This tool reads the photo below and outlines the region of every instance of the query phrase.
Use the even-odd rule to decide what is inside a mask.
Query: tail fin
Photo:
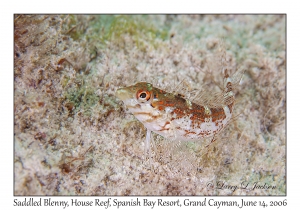
[[[245,70],[243,70],[241,69],[236,71],[232,76],[232,77],[229,76],[228,71],[226,68],[223,73],[224,73],[224,88],[223,95],[225,102],[226,105],[228,105],[235,101],[234,94],[234,92],[233,92],[239,84],[244,74]]]

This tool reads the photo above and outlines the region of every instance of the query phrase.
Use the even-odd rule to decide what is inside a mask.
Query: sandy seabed
[[[143,15],[15,15],[14,30],[14,195],[286,195],[286,15]],[[146,131],[143,125],[131,114],[127,111],[123,104],[115,95],[116,89],[140,81],[151,82],[162,89],[175,87],[187,97],[192,97],[196,90],[207,88],[217,92],[222,83],[223,76],[220,70],[225,66],[233,73],[241,68],[245,70],[241,84],[235,88],[236,102],[234,113],[236,117],[218,137],[217,141],[208,148],[204,147],[211,139],[202,139],[192,142],[173,142],[158,135],[153,135],[157,150],[152,156],[152,162],[144,161],[144,142]]]

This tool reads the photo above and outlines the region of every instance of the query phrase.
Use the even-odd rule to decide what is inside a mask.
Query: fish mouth
[[[123,101],[131,97],[130,93],[124,88],[119,88],[118,90],[117,88],[116,95],[117,97]]]

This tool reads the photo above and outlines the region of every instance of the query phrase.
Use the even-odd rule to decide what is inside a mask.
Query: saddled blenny
[[[232,118],[235,101],[234,88],[238,83],[242,75],[239,71],[230,79],[227,69],[223,70],[224,86],[222,91],[218,93],[207,92],[203,91],[198,98],[193,101],[186,99],[180,94],[169,93],[161,89],[155,87],[150,83],[144,82],[140,82],[128,87],[120,88],[116,91],[116,96],[123,101],[128,110],[147,128],[147,132],[145,142],[145,159],[146,157],[146,153],[150,152],[151,131],[152,131],[170,140],[176,140],[193,141],[200,140],[204,138],[212,137],[211,142],[215,141],[216,137],[228,124]]]

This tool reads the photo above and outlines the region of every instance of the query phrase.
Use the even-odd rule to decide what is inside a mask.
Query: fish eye
[[[146,98],[146,93],[144,92],[140,94],[140,98]]]
[[[142,102],[147,101],[150,99],[150,92],[148,91],[141,90],[137,92],[137,99]]]

